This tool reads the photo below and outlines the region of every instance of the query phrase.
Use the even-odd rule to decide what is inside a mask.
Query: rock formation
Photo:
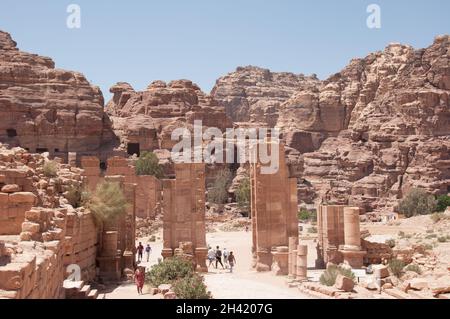
[[[122,148],[126,149],[130,155],[146,150],[165,149],[170,150],[176,142],[171,140],[171,132],[178,127],[192,128],[195,120],[201,120],[204,127],[217,127],[224,130],[232,125],[230,120],[226,116],[223,108],[219,106],[211,97],[203,93],[197,85],[188,80],[178,80],[168,83],[157,81],[151,83],[145,91],[137,92],[127,83],[118,83],[109,90],[115,95],[107,105],[107,111],[111,116],[114,130],[122,142]]]
[[[211,93],[212,97],[225,107],[226,113],[229,116],[236,122],[246,122],[259,123],[265,126],[274,127],[277,121],[279,109],[280,105],[289,99],[296,91],[308,89],[312,89],[319,84],[319,80],[314,76],[309,77],[302,75],[298,75],[291,73],[274,73],[266,69],[250,66],[245,67],[238,67],[236,71],[218,79]]]
[[[440,36],[427,49],[415,50],[411,47],[397,44],[389,45],[384,51],[371,54],[365,58],[353,60],[343,71],[332,76],[321,84],[320,89],[299,91],[291,99],[281,106],[280,115],[277,125],[285,131],[303,136],[297,141],[288,141],[288,145],[304,155],[296,157],[300,176],[313,184],[314,188],[325,201],[358,206],[371,210],[387,206],[395,206],[396,200],[413,187],[422,187],[433,193],[445,193],[450,191],[450,110],[449,106],[450,80],[450,36]]]
[[[103,97],[99,88],[91,85],[81,73],[63,70],[55,68],[55,63],[49,58],[20,51],[8,33],[0,31],[0,141],[13,146],[19,146],[36,153],[48,152],[52,155],[66,157],[68,152],[89,153],[100,154],[112,149],[115,139],[109,127],[108,119],[103,110]]]

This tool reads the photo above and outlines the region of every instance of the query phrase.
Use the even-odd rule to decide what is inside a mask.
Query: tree
[[[436,206],[437,202],[434,197],[426,192],[422,189],[413,189],[399,202],[399,211],[407,217],[411,217],[413,216],[431,214],[436,210]]]
[[[163,169],[162,168],[159,164],[159,160],[157,156],[152,152],[143,152],[140,157],[136,160],[135,167],[136,176],[137,175],[152,175],[158,178],[162,178],[164,175]]]
[[[244,209],[248,209],[250,205],[250,199],[251,195],[250,188],[250,182],[249,178],[244,178],[241,182],[235,192],[236,198],[236,200],[238,204],[238,206]]]
[[[232,175],[229,169],[225,168],[218,173],[214,182],[212,186],[208,191],[208,201],[215,204],[223,204],[227,202],[228,196],[228,189],[230,186],[232,179]]]
[[[119,183],[105,181],[99,184],[98,184],[94,193],[88,201],[86,206],[90,209],[94,216],[95,220],[97,224],[102,224],[106,222],[111,222],[116,220],[122,215],[126,213],[127,206],[127,202]]]

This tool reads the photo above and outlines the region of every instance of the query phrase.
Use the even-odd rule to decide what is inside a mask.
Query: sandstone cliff
[[[51,154],[64,157],[69,151],[73,152],[98,154],[112,148],[114,137],[109,127],[108,119],[103,111],[103,97],[99,88],[91,85],[82,74],[55,68],[55,63],[49,58],[20,51],[8,33],[0,31],[0,141],[13,146],[20,146],[34,152],[42,152],[47,151]]]
[[[287,144],[292,148],[290,157],[295,164],[295,173],[311,184],[321,200],[340,203],[359,205],[371,210],[395,204],[397,199],[412,187],[422,187],[433,193],[445,193],[450,191],[450,36],[440,36],[427,49],[416,50],[409,46],[394,44],[388,46],[384,51],[371,54],[363,59],[355,59],[343,70],[312,89],[299,91],[280,107],[280,114],[277,124],[285,134]]]
[[[276,124],[280,105],[289,99],[297,90],[313,89],[321,82],[314,76],[310,77],[291,73],[274,73],[266,69],[250,66],[246,67],[238,67],[236,71],[218,79],[211,93],[212,97],[225,107],[226,113],[236,122],[250,122],[267,126],[272,127]]]
[[[158,81],[151,83],[145,91],[137,92],[127,83],[122,82],[118,83],[109,90],[115,95],[107,105],[107,111],[112,119],[114,131],[120,138],[123,148],[128,148],[129,155],[138,149],[145,150],[165,149],[169,151],[176,142],[171,141],[171,134],[174,129],[180,127],[191,128],[195,120],[201,120],[204,128],[209,127],[217,127],[223,130],[233,125],[224,112],[224,108],[220,106],[209,96],[202,92],[197,85],[188,80],[178,80],[167,83]]]

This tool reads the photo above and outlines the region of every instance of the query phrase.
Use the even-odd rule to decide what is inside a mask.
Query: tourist
[[[228,262],[230,266],[230,273],[234,272],[233,271],[233,268],[236,263],[236,260],[234,255],[231,251],[228,257]]]
[[[146,249],[145,248],[147,258],[147,262],[149,262],[149,258],[152,250],[150,244],[147,244]]]
[[[229,254],[226,248],[224,248],[223,253],[223,259],[225,267],[226,268],[228,268],[228,256]]]
[[[222,262],[222,252],[219,248],[219,245],[218,247],[217,245],[215,254],[216,258],[216,270],[218,267],[218,263],[220,263],[220,265],[221,265],[223,269],[225,269]]]
[[[144,285],[145,279],[145,274],[144,270],[140,267],[137,267],[136,271],[135,272],[135,281],[137,288],[138,293],[139,295],[143,294],[142,290]]]
[[[209,262],[208,269],[214,261],[216,257],[216,254],[214,250],[210,247],[209,246],[208,254],[208,258]]]
[[[143,252],[144,248],[141,242],[139,242],[139,244],[137,248],[138,252],[138,262],[142,261],[143,256]]]

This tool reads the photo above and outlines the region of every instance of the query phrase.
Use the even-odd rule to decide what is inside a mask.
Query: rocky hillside
[[[292,148],[290,157],[296,164],[296,174],[304,179],[318,196],[325,201],[360,205],[370,210],[392,205],[412,187],[422,187],[433,193],[445,193],[450,191],[450,36],[436,37],[433,44],[426,49],[416,50],[412,47],[398,44],[389,45],[384,51],[373,53],[363,59],[355,59],[343,70],[312,89],[299,91],[281,107],[277,126],[287,133],[287,144]]]
[[[222,129],[232,127],[232,123],[225,114],[224,108],[220,106],[209,96],[202,92],[197,85],[188,80],[179,80],[168,83],[157,81],[151,83],[145,91],[137,92],[127,83],[122,82],[115,85],[109,90],[114,94],[112,99],[107,105],[107,111],[112,119],[114,131],[120,138],[123,148],[130,144],[139,144],[141,149],[171,149],[175,142],[171,140],[171,132],[178,127],[192,127],[194,120],[202,120],[204,127],[217,127]]]
[[[101,147],[113,143],[114,139],[103,110],[103,97],[99,88],[91,85],[81,73],[63,70],[55,68],[55,63],[49,58],[20,51],[8,33],[0,31],[0,141],[13,146],[21,146],[33,152],[49,152],[53,155],[62,155],[69,151],[84,153],[102,151]]]
[[[274,127],[278,118],[280,105],[286,101],[296,92],[300,90],[313,89],[321,82],[314,76],[309,77],[302,75],[298,75],[291,73],[275,73],[266,69],[250,66],[246,67],[238,67],[236,71],[218,79],[211,93],[212,97],[225,107],[227,115],[231,117],[234,122],[250,122],[259,125]]]

